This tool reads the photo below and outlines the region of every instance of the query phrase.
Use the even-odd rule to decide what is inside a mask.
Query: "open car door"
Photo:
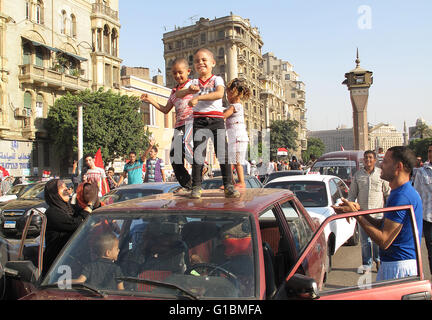
[[[45,214],[37,209],[33,209],[27,220],[23,231],[16,260],[11,260],[6,262],[4,269],[6,280],[6,294],[5,298],[8,300],[16,300],[28,294],[34,290],[37,283],[41,276],[43,261],[43,257],[45,238],[45,233],[47,220]],[[29,242],[26,238],[34,213],[40,216],[42,220],[40,235],[38,241]]]
[[[286,278],[285,290],[288,292],[288,298],[319,299],[334,300],[431,300],[431,282],[424,277],[420,243],[418,231],[413,209],[411,205],[393,207],[363,211],[333,215],[327,218],[321,225],[291,270]],[[327,224],[334,220],[350,218],[360,215],[365,215],[399,210],[409,210],[411,222],[413,229],[413,239],[416,252],[417,262],[417,276],[413,276],[409,277],[383,281],[374,281],[374,277],[367,278],[368,281],[363,281],[366,279],[364,275],[360,275],[353,271],[351,272],[352,282],[347,281],[343,286],[334,286],[330,288],[318,290],[316,283],[303,275],[297,273],[298,268],[303,264],[308,262],[310,252],[312,252],[317,240]],[[357,253],[361,256],[360,247]]]

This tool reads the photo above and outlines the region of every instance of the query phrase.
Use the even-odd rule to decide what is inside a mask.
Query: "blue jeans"
[[[363,266],[368,268],[372,268],[372,262],[378,262],[380,261],[379,252],[379,246],[375,243],[374,243],[360,225],[360,236],[361,244],[362,260],[362,264]]]
[[[425,220],[423,220],[423,233],[425,240],[426,245],[428,253],[428,257],[430,272],[432,272],[432,223]]]

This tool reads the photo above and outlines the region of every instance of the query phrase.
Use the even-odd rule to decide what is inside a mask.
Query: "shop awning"
[[[23,39],[30,42],[35,46],[41,46],[46,48],[54,52],[60,52],[64,54],[74,58],[80,61],[87,61],[88,59],[71,53],[61,50],[57,48],[52,47],[33,40],[27,39],[29,38],[22,37],[22,39]]]

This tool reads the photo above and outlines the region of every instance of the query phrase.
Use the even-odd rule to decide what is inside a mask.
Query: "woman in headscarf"
[[[45,213],[47,218],[46,237],[46,246],[44,254],[43,273],[44,275],[70,237],[88,215],[85,211],[75,211],[69,201],[69,193],[64,181],[57,179],[52,179],[47,182],[44,189],[45,200],[49,207],[48,208]]]

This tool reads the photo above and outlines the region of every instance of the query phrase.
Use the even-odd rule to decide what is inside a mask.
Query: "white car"
[[[348,198],[348,186],[337,176],[313,174],[310,175],[288,176],[275,179],[265,185],[264,188],[276,188],[289,189],[294,192],[296,196],[308,212],[311,217],[318,218],[321,223],[329,216],[336,214],[331,206],[337,204],[341,201],[341,197]],[[355,219],[351,218],[349,222],[345,219],[339,219],[330,223],[324,230],[328,244],[328,268],[331,269],[331,257],[343,244],[352,245],[357,245],[359,242],[359,229]]]

